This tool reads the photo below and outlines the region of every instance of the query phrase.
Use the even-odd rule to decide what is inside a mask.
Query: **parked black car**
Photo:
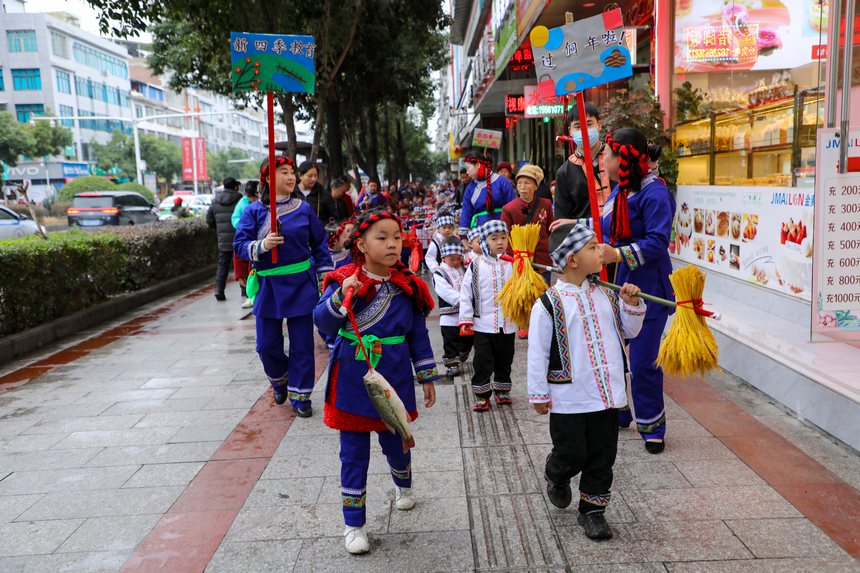
[[[76,226],[135,225],[148,223],[158,220],[157,210],[154,205],[150,203],[141,195],[135,192],[127,191],[106,191],[102,192],[90,192],[78,194],[74,196],[70,207],[67,211],[68,223],[69,227]]]

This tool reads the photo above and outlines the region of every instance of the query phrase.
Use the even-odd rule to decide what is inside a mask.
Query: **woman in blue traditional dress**
[[[273,388],[274,402],[282,405],[288,398],[299,417],[312,416],[311,395],[314,383],[313,309],[319,299],[318,276],[334,269],[328,247],[326,231],[313,209],[305,202],[292,196],[296,181],[294,160],[280,155],[275,162],[276,175],[277,229],[270,229],[270,200],[268,159],[262,163],[260,171],[260,188],[261,200],[249,205],[241,216],[234,240],[234,252],[244,259],[252,262],[254,269],[248,279],[246,290],[249,298],[254,300],[253,313],[256,318],[257,350],[267,376]],[[289,355],[284,352],[283,322],[286,318],[289,337]],[[278,263],[273,263],[271,251],[277,249]]]

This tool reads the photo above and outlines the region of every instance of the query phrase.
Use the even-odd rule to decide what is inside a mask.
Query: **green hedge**
[[[117,186],[110,180],[104,177],[92,176],[85,176],[73,179],[62,187],[59,192],[58,200],[63,201],[71,201],[75,194],[88,192],[107,191],[113,191],[117,190]]]
[[[0,336],[12,334],[67,315],[120,294],[145,288],[215,263],[217,259],[217,244],[215,231],[199,218],[141,226],[118,228],[93,233],[77,231],[50,234],[47,241],[33,237],[0,242]]]

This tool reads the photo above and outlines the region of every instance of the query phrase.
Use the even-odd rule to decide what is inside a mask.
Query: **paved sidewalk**
[[[153,305],[58,347],[0,369],[0,571],[407,571],[857,571],[860,552],[860,458],[850,451],[800,423],[754,391],[723,374],[704,381],[667,382],[668,449],[659,456],[648,455],[634,431],[622,431],[609,517],[616,537],[600,544],[585,539],[573,510],[558,511],[547,502],[541,468],[549,448],[548,418],[536,415],[525,402],[525,341],[516,342],[514,405],[472,414],[466,376],[437,386],[438,405],[422,412],[414,428],[417,446],[412,457],[418,506],[411,512],[395,511],[389,472],[378,446],[373,447],[367,502],[372,553],[351,557],[343,549],[337,433],[323,426],[321,412],[326,351],[318,341],[316,416],[297,420],[288,407],[273,406],[254,349],[254,318],[243,320],[235,295],[227,304],[216,303],[208,290],[180,293],[166,305]],[[437,321],[429,321],[434,347],[442,350]]]

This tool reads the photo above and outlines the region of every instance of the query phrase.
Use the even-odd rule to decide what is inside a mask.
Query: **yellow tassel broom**
[[[675,291],[677,309],[670,329],[661,345],[656,364],[662,367],[668,374],[676,374],[685,377],[696,373],[703,374],[714,369],[718,370],[718,349],[716,341],[705,320],[706,316],[712,316],[706,311],[702,310],[702,296],[704,288],[705,277],[698,267],[691,265],[673,272],[669,277]]]
[[[536,224],[514,225],[510,233],[510,241],[513,254],[513,275],[505,285],[497,297],[504,315],[518,326],[519,330],[527,330],[529,326],[531,310],[535,302],[547,289],[546,283],[541,275],[535,271],[532,265],[535,250],[540,237],[540,225]]]

